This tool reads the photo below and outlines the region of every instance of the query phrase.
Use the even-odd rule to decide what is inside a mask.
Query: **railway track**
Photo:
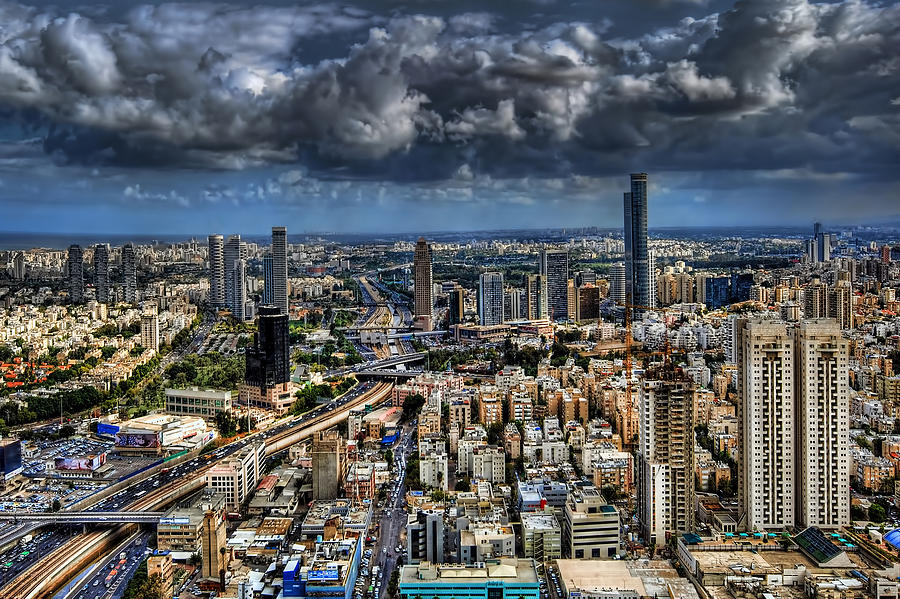
[[[103,556],[105,550],[117,541],[137,529],[138,525],[131,524],[120,526],[110,530],[92,532],[79,536],[46,555],[0,589],[0,599],[48,599],[71,578]],[[308,430],[335,419],[341,413],[368,402],[379,402],[388,397],[393,384],[381,382],[375,385],[372,389],[340,407],[337,411],[327,411],[304,423],[301,429],[291,428],[265,439],[267,455],[278,452],[303,439]],[[205,473],[219,460],[210,459],[191,474],[173,481],[122,507],[122,511],[158,511],[170,505],[176,500],[195,492],[204,486]]]

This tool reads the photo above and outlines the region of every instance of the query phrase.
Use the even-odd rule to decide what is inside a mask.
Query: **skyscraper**
[[[667,533],[688,532],[694,530],[694,459],[693,412],[695,401],[694,383],[682,373],[668,365],[662,368],[648,372],[642,382],[640,393],[641,408],[640,417],[640,452],[638,458],[639,484],[639,516],[644,540],[660,546],[665,545]]]
[[[739,396],[738,419],[740,424],[739,489],[739,500],[742,524],[747,530],[756,531],[789,528],[795,525],[795,495],[796,463],[794,381],[794,361],[793,340],[784,323],[770,321],[741,319],[737,322],[738,338],[736,348],[739,371],[737,386]]]
[[[830,320],[803,321],[795,330],[795,353],[797,412],[797,446],[799,451],[797,473],[798,525],[804,527],[812,526],[832,528],[848,525],[850,521],[849,473],[850,469],[849,442],[849,356],[848,341],[843,338],[838,323]]]
[[[540,253],[539,260],[540,274],[544,276],[546,281],[548,300],[548,308],[550,316],[553,320],[565,320],[569,317],[567,288],[568,276],[568,252],[564,250],[549,250],[543,249]]]
[[[647,225],[648,217],[648,175],[644,173],[631,174],[631,191],[624,194],[624,228],[625,250],[625,299],[627,304],[643,306],[651,306],[654,299],[651,295],[650,266]]]
[[[420,237],[415,247],[414,254],[414,327],[430,332],[433,328],[433,317],[432,250],[424,237]]]
[[[222,235],[215,234],[208,236],[208,245],[209,277],[210,289],[209,296],[210,304],[215,307],[223,307],[225,304],[225,275],[224,252],[224,240]]]
[[[461,324],[464,316],[464,292],[462,288],[458,286],[449,292],[449,306],[448,325]]]
[[[286,227],[272,227],[272,254],[273,290],[273,299],[272,303],[278,307],[284,314],[289,314],[289,308],[287,288],[288,271],[287,266],[287,252]]]
[[[239,391],[241,401],[251,406],[272,410],[279,414],[285,413],[293,402],[290,382],[291,368],[288,315],[282,313],[278,307],[270,305],[260,305],[257,317],[257,329],[252,346],[246,350],[245,380]]]
[[[738,319],[734,322],[739,340],[737,347],[740,436],[739,473],[739,500],[743,527],[752,531],[795,526],[833,528],[849,524],[849,350],[838,323],[831,319],[805,320],[795,327],[776,321]]]
[[[496,272],[487,272],[480,275],[479,284],[478,303],[479,319],[480,325],[497,325],[503,323],[503,278],[502,273]]]
[[[237,319],[243,320],[245,316],[246,290],[245,273],[247,254],[246,244],[241,241],[240,235],[230,235],[225,243],[223,252],[225,299],[225,305]]]
[[[543,320],[549,317],[547,284],[546,279],[543,275],[537,274],[533,274],[527,276],[526,301],[526,306],[527,318],[530,320]]]
[[[82,303],[84,295],[84,277],[83,250],[78,244],[73,244],[68,248],[67,263],[67,278],[69,298],[69,303]]]
[[[157,312],[154,310],[144,312],[141,317],[141,345],[147,349],[151,349],[155,351],[159,351],[159,322]]]
[[[137,302],[137,281],[136,258],[134,246],[131,242],[124,244],[122,251],[122,265],[123,273],[124,295],[125,302],[133,304]]]
[[[610,266],[610,284],[609,297],[618,305],[624,305],[626,300],[625,289],[625,281],[626,275],[624,263],[617,263]]]
[[[96,298],[99,303],[108,303],[110,286],[109,277],[109,244],[96,244],[94,251],[94,275]]]
[[[264,286],[262,297],[262,304],[267,305],[275,305],[275,286],[274,261],[272,255],[268,255],[263,258]]]
[[[19,280],[24,280],[26,275],[25,262],[25,253],[20,251],[21,252],[16,252],[13,258],[13,275],[14,279]]]

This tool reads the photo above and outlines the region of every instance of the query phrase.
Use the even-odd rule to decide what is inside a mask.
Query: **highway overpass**
[[[22,512],[0,512],[0,521],[27,522],[37,523],[41,525],[50,523],[59,524],[120,524],[124,523],[157,524],[164,514],[163,512],[134,512],[123,511],[119,512],[60,512],[44,513]]]

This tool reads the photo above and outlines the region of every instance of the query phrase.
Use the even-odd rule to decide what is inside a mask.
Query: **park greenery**
[[[236,390],[239,383],[244,379],[245,363],[243,353],[228,357],[215,352],[210,352],[203,355],[192,354],[187,356],[182,360],[168,366],[165,371],[165,375],[170,385],[179,388],[196,387]]]
[[[334,377],[321,384],[309,384],[296,392],[295,395],[296,399],[291,409],[291,413],[295,415],[300,415],[314,408],[321,401],[327,401],[338,397],[349,391],[351,388],[357,384],[357,380],[353,377],[341,378]]]

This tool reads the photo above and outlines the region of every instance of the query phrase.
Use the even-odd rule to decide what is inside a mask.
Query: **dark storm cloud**
[[[241,169],[270,164],[302,164],[324,177],[405,180],[444,180],[462,169],[494,177],[600,175],[637,167],[672,170],[723,169],[795,169],[799,172],[853,171],[884,177],[900,158],[899,88],[900,8],[871,2],[811,4],[803,0],[751,0],[708,15],[705,2],[647,2],[644,11],[693,11],[689,17],[639,34],[622,36],[592,3],[583,20],[552,2],[487,10],[457,13],[446,2],[370,3],[371,10],[335,5],[241,7],[211,4],[138,5],[109,14],[93,9],[67,13],[45,8],[0,3],[0,112],[44,131],[44,150],[59,164]]]

